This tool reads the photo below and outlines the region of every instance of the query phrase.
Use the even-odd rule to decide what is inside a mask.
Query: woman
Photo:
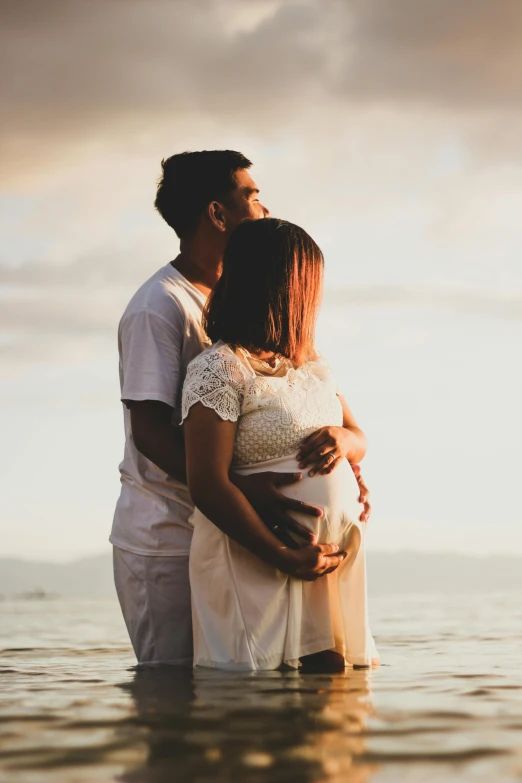
[[[377,657],[367,618],[364,551],[358,483],[349,464],[364,456],[365,441],[344,399],[340,396],[329,368],[316,355],[313,343],[323,275],[323,257],[319,248],[302,229],[283,220],[267,219],[240,224],[231,238],[224,257],[223,273],[207,305],[203,322],[213,345],[190,363],[182,395],[189,489],[196,505],[190,563],[194,629],[195,665],[244,670],[277,669],[281,664],[344,667],[345,663],[368,667]],[[306,454],[320,442],[334,443],[301,481],[287,488],[286,494],[323,509],[319,519],[296,514],[298,521],[312,530],[318,542],[347,553],[340,566],[314,582],[288,577],[290,561],[300,555],[284,545],[266,527],[230,479],[230,470],[243,474],[268,471],[294,472],[306,462]]]

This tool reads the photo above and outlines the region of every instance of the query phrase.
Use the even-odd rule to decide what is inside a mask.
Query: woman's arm
[[[343,428],[349,433],[348,440],[348,448],[345,456],[351,464],[357,464],[363,459],[366,454],[367,448],[367,442],[365,434],[358,426],[354,416],[343,396],[338,395],[343,411]]]
[[[283,546],[280,540],[267,528],[241,491],[230,482],[229,474],[238,422],[225,421],[213,410],[199,402],[192,405],[184,424],[188,485],[193,500],[198,509],[226,534],[264,561],[286,573],[299,578],[311,580],[335,570],[344,557],[344,553],[339,553],[337,545],[311,545],[298,550],[292,550]]]
[[[297,456],[300,468],[310,467],[309,474],[314,475],[318,473],[329,473],[336,467],[340,460],[346,458],[352,465],[357,464],[362,460],[366,453],[367,444],[365,435],[358,426],[354,416],[344,398],[338,395],[343,411],[343,427],[330,426],[321,428],[305,439]]]

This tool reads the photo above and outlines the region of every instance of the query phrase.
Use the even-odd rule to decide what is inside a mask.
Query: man
[[[156,273],[135,294],[126,309],[119,326],[119,343],[121,398],[124,404],[125,452],[120,468],[122,487],[116,509],[110,541],[113,545],[115,584],[128,631],[139,663],[192,665],[192,634],[188,559],[192,532],[189,520],[194,508],[187,489],[183,435],[178,425],[183,383],[188,363],[209,344],[201,326],[201,313],[207,298],[220,275],[224,250],[231,232],[243,220],[262,219],[270,213],[259,201],[259,191],[248,170],[252,163],[240,153],[232,151],[206,151],[177,154],[162,162],[163,174],[158,186],[155,207],[180,238],[180,255]],[[304,531],[287,512],[296,510],[317,516],[321,511],[284,496],[277,487],[299,480],[296,474],[267,474],[233,479],[266,523],[285,540],[285,529]],[[315,579],[340,564],[342,558],[331,545],[310,544],[299,550],[299,566],[291,575],[306,579]]]

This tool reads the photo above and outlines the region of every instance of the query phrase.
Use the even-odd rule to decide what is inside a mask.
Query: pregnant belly
[[[236,470],[244,475],[269,471],[289,473],[302,472],[303,478],[294,484],[281,487],[281,492],[288,496],[318,507],[323,511],[323,516],[319,518],[291,511],[292,516],[301,524],[316,534],[318,543],[337,543],[342,549],[351,542],[354,534],[360,527],[359,517],[364,507],[358,501],[360,491],[356,478],[347,460],[343,460],[331,474],[309,477],[307,472],[299,469],[297,461],[294,456],[274,459]]]

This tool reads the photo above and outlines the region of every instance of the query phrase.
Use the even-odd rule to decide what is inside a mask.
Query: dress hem
[[[257,665],[253,666],[251,662],[233,662],[211,661],[207,660],[194,662],[194,668],[200,667],[233,671],[253,672],[256,671],[273,671],[284,665],[294,669],[298,669],[300,658],[329,650],[336,651],[334,639],[330,638],[329,639],[315,642],[312,644],[304,646],[295,657],[285,657],[281,660],[280,656],[270,658],[262,662],[256,661]],[[379,656],[360,656],[344,654],[343,656],[347,666],[361,666],[371,668],[375,661],[379,661]]]
[[[251,662],[217,661],[211,661],[207,660],[194,662],[194,667],[210,668],[227,670],[248,671],[272,671],[277,669],[284,664],[294,669],[298,669],[298,664],[301,657],[328,650],[334,649],[334,641],[332,637],[328,637],[327,639],[319,640],[302,647],[299,652],[295,657],[285,656],[272,656],[262,661],[255,661],[255,667]]]

